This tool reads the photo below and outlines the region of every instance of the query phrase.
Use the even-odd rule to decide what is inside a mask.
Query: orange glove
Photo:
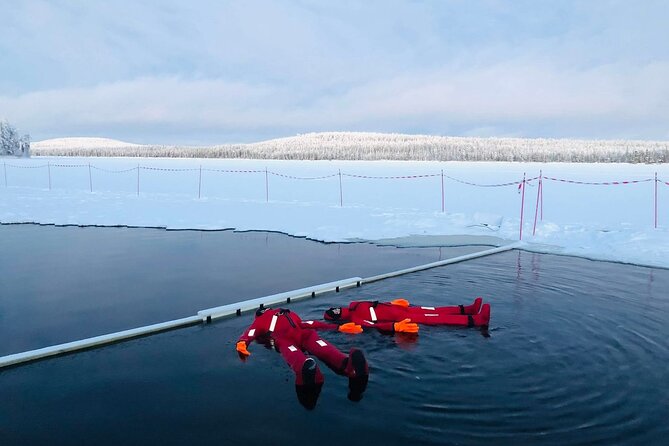
[[[338,331],[345,333],[353,334],[357,334],[363,332],[362,326],[354,323],[353,322],[349,322],[341,325],[338,327]]]
[[[247,357],[245,356],[250,356],[250,352],[248,351],[246,342],[244,341],[238,341],[236,345],[236,349],[238,353],[242,356]]]
[[[390,302],[393,305],[401,306],[403,307],[407,307],[410,305],[408,300],[401,298],[397,299],[395,299]]]
[[[419,329],[418,325],[415,323],[411,323],[409,319],[405,319],[401,321],[393,324],[395,332],[410,333],[417,333]]]

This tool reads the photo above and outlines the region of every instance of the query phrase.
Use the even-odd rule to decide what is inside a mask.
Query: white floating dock
[[[0,357],[0,368],[6,367],[43,358],[91,348],[121,341],[148,335],[181,327],[200,323],[200,319],[196,316],[193,316],[185,318],[151,325],[100,336],[85,339],[29,351]]]
[[[507,251],[517,248],[521,245],[521,242],[516,242],[511,244],[479,252],[469,254],[431,263],[410,268],[362,279],[362,283],[370,283],[388,278],[415,272],[469,260]]]
[[[320,294],[360,286],[365,283],[369,283],[410,273],[482,257],[518,248],[521,243],[514,243],[508,245],[479,252],[388,273],[367,278],[356,277],[262,297],[198,311],[197,315],[132,329],[24,352],[0,357],[0,369],[49,357],[97,347],[178,328],[194,325],[254,310],[262,306],[282,305],[308,298],[313,298]]]
[[[279,304],[285,304],[311,297],[327,292],[333,291],[338,292],[342,289],[360,286],[362,281],[360,277],[346,279],[310,287],[263,297],[221,306],[199,311],[198,314],[202,321],[207,322],[217,319],[233,315],[239,315],[244,312],[256,309],[263,306],[268,306]]]

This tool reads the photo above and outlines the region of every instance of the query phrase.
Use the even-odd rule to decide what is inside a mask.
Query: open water
[[[278,353],[257,344],[251,345],[252,357],[241,363],[233,348],[238,335],[253,321],[250,314],[207,325],[196,326],[0,371],[0,444],[223,444],[274,445],[309,443],[321,445],[516,444],[565,445],[588,444],[665,444],[669,434],[668,338],[669,330],[669,271],[514,251],[376,282],[289,306],[304,318],[319,318],[324,309],[353,300],[405,297],[415,304],[438,305],[469,303],[478,294],[493,306],[490,330],[424,326],[416,339],[369,332],[355,336],[325,331],[322,336],[345,351],[357,346],[365,352],[371,366],[370,383],[360,403],[347,400],[347,380],[322,367],[327,379],[314,410],[305,410],[296,398],[292,374]],[[161,281],[173,280],[160,267],[146,265],[138,295],[148,294]],[[255,283],[267,280],[251,264],[238,274]],[[276,291],[301,287],[300,267],[282,273],[296,278]],[[166,254],[146,252],[147,263],[161,264]],[[323,275],[324,281],[357,274],[336,274],[338,262],[329,263],[335,277]],[[126,312],[141,311],[142,305],[124,306]],[[286,238],[286,244],[315,243]],[[244,298],[266,294],[250,290]],[[30,312],[22,320],[30,325]],[[86,294],[95,299],[96,289]],[[297,247],[290,252],[299,258]]]
[[[363,244],[324,244],[276,233],[217,231],[170,231],[140,228],[58,227],[29,225],[0,225],[0,356],[193,315],[199,310],[351,277],[365,277],[427,263],[484,249],[480,246],[449,248],[401,249]]]

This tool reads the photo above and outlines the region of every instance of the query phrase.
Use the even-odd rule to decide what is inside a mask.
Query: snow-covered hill
[[[353,132],[311,133],[248,144],[230,144],[200,147],[192,147],[172,145],[141,145],[101,138],[63,138],[35,143],[32,147],[32,154],[38,156],[82,156],[208,158],[277,159],[290,160],[403,160],[426,161],[500,161],[523,162],[612,162],[635,163],[669,163],[669,141],[606,140],[545,139],[458,137]]]
[[[31,148],[39,150],[44,149],[76,149],[99,148],[110,148],[110,149],[122,147],[139,147],[142,145],[107,138],[91,137],[69,137],[65,138],[57,138],[34,142],[31,144]]]

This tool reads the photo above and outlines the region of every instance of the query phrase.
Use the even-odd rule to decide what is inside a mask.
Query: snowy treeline
[[[231,144],[203,147],[142,145],[112,146],[92,144],[86,147],[62,145],[58,146],[36,143],[33,148],[33,154],[44,156],[104,156],[208,158],[279,159],[286,160],[409,160],[432,161],[500,161],[523,162],[601,162],[624,163],[669,163],[669,141],[609,140],[541,139],[458,137],[346,132],[328,132],[323,133],[312,133],[248,144]]]
[[[28,158],[30,151],[30,135],[25,135],[20,138],[16,129],[6,121],[0,121],[0,156],[5,155],[23,156]]]

